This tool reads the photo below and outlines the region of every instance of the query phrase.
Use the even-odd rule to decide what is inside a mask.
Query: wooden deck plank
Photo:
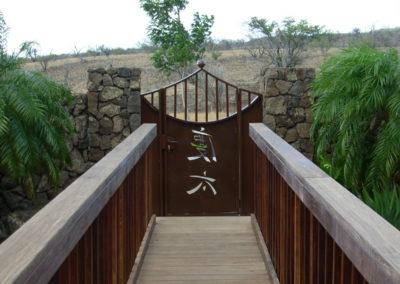
[[[252,226],[250,217],[230,217],[157,217],[156,222],[146,255],[138,279],[138,283],[244,283],[272,283],[270,273],[266,268],[264,261],[260,252]]]

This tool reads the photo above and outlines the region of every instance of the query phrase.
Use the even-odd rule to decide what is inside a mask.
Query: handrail
[[[326,245],[331,237],[334,241],[333,248],[338,245],[351,262],[369,283],[400,283],[400,232],[350,192],[343,187],[263,124],[259,123],[250,123],[250,135],[257,147],[256,151],[261,151],[273,168],[263,171],[269,173],[276,170],[296,196],[295,198],[300,200],[325,229],[330,236],[324,235]],[[305,230],[301,220],[294,216],[295,238],[304,235],[299,230]],[[296,200],[284,204],[284,207],[299,211]],[[272,185],[280,183],[280,187],[276,189],[279,195],[285,187],[278,181],[272,181]],[[298,249],[294,244],[294,258],[297,257]],[[332,254],[332,243],[329,252],[325,254],[325,264],[328,253]],[[271,218],[263,213],[261,217],[266,219]],[[267,176],[266,180],[272,178]],[[343,277],[350,277],[348,274]],[[275,200],[271,202],[279,202]]]
[[[120,144],[61,193],[4,242],[0,246],[0,278],[2,283],[44,283],[48,282],[66,258],[74,248],[105,206],[144,154],[156,136],[156,124],[143,124]]]

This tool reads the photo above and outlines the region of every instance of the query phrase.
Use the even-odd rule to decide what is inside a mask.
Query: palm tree
[[[315,143],[315,154],[317,161],[326,171],[354,193],[365,200],[373,207],[372,197],[379,198],[386,196],[398,196],[400,188],[400,83],[399,57],[396,50],[379,51],[366,45],[345,48],[339,55],[329,58],[317,73],[314,83],[313,125],[310,132]],[[397,198],[398,203],[394,208],[395,215],[400,219],[400,199]],[[392,195],[383,192],[390,191]]]
[[[29,48],[29,44],[23,44],[19,52],[8,56],[3,45],[0,49],[0,171],[6,175],[24,184],[34,193],[33,175],[45,173],[49,175],[50,179],[56,184],[59,179],[59,170],[66,163],[70,162],[69,152],[65,138],[65,134],[73,132],[73,125],[68,113],[63,106],[64,102],[69,102],[72,98],[69,90],[64,87],[49,80],[39,73],[26,71],[21,68],[20,54]]]

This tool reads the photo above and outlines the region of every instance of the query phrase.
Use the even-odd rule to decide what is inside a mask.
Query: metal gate
[[[262,98],[261,94],[239,88],[215,76],[204,69],[204,63],[200,61],[197,70],[188,76],[161,89],[142,94],[142,123],[157,123],[158,131],[157,143],[159,147],[159,155],[153,158],[155,162],[153,186],[159,187],[157,193],[159,202],[156,206],[159,210],[159,215],[171,215],[175,216],[190,215],[228,215],[249,214],[253,209],[253,195],[251,191],[253,187],[253,153],[248,131],[248,122],[258,122],[262,120]]]

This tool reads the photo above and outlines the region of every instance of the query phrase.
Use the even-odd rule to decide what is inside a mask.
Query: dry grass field
[[[51,79],[67,86],[71,89],[73,93],[86,93],[87,77],[87,72],[88,68],[97,68],[119,67],[138,68],[142,69],[141,84],[142,93],[164,86],[175,81],[179,78],[174,76],[167,78],[156,70],[153,66],[149,58],[151,54],[147,53],[141,53],[139,54],[99,56],[80,58],[70,58],[51,61],[45,74]],[[222,52],[221,56],[216,60],[212,59],[211,54],[206,54],[205,58],[206,64],[205,69],[223,79],[240,87],[254,91],[259,91],[259,77],[262,67],[271,65],[265,58],[252,58],[246,50],[227,50]],[[304,60],[298,67],[312,67],[317,68],[323,63],[324,57],[319,49],[311,49],[304,54]],[[32,71],[41,71],[40,63],[26,63],[25,68]],[[340,48],[333,48],[329,50],[328,56],[332,55],[338,52]],[[396,48],[400,51],[400,47]]]
[[[153,67],[149,58],[151,54],[145,53],[138,54],[101,56],[80,58],[68,58],[51,61],[45,74],[51,79],[55,81],[70,87],[73,93],[86,93],[87,73],[88,68],[99,67],[107,68],[111,66],[118,67],[140,68],[142,70],[141,87],[143,92],[159,88],[178,79],[172,75],[170,78],[166,78]],[[240,87],[255,91],[259,91],[258,81],[261,68],[270,64],[264,59],[252,58],[246,50],[230,50],[222,51],[221,55],[217,60],[213,60],[210,54],[205,54],[206,69],[217,76]],[[305,67],[316,67],[323,62],[323,57],[320,51],[318,49],[307,52],[305,60],[300,66]],[[27,63],[23,68],[33,71],[41,71],[40,63]],[[336,50],[332,49],[329,54],[333,54]]]

